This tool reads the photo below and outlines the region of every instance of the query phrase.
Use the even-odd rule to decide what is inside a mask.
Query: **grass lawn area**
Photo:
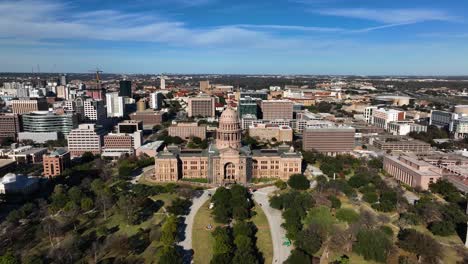
[[[257,227],[258,231],[256,235],[257,241],[256,243],[259,250],[262,254],[264,258],[265,262],[263,263],[272,263],[273,252],[273,248],[272,239],[267,218],[260,206],[256,205],[254,209],[256,215],[252,217],[252,221]]]
[[[211,233],[219,224],[215,223],[211,216],[211,212],[209,208],[210,201],[208,201],[200,208],[195,217],[194,222],[192,233],[192,247],[194,251],[194,257],[193,259],[195,264],[203,264],[208,263],[211,261],[213,253],[213,246],[214,240]],[[206,230],[206,226],[210,223],[214,228],[211,230]]]

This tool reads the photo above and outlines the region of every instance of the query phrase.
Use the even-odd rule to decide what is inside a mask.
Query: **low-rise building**
[[[141,112],[136,112],[129,115],[130,119],[133,120],[138,121],[142,121],[145,128],[152,128],[153,126],[162,124],[163,120],[163,113],[149,109]]]
[[[19,194],[25,195],[30,194],[39,189],[39,178],[30,176],[22,175],[16,175],[12,173],[7,173],[9,174],[4,175],[0,182],[0,194],[12,195]]]
[[[416,157],[406,155],[394,156],[388,155],[384,157],[383,163],[383,167],[386,172],[392,176],[397,180],[403,183],[415,188],[420,188],[423,190],[427,190],[430,184],[435,182],[442,177],[442,169],[435,166],[423,160]]]
[[[43,156],[43,175],[47,177],[53,177],[58,176],[62,174],[64,170],[70,166],[70,152],[64,149],[57,149],[51,153]]]
[[[427,132],[427,126],[423,125],[417,124],[411,121],[401,121],[399,122],[392,122],[388,123],[388,126],[387,131],[392,134],[394,135],[403,136],[407,135],[412,132],[420,133],[421,132]]]
[[[408,152],[428,152],[432,150],[431,145],[423,141],[406,138],[388,138],[386,139],[377,139],[373,140],[373,146],[381,150],[391,152],[395,151]]]
[[[9,138],[13,140],[17,140],[17,135],[20,131],[20,120],[19,115],[15,114],[0,114],[0,142]]]
[[[104,131],[98,126],[94,124],[80,124],[78,128],[72,130],[68,136],[68,149],[70,152],[72,157],[79,157],[86,152],[90,152],[94,154],[94,155],[101,154],[101,150],[103,143],[103,139]]]
[[[178,123],[174,125],[172,125],[168,128],[168,132],[169,136],[174,137],[179,137],[183,139],[188,139],[192,137],[197,137],[203,140],[207,138],[206,137],[207,130],[206,126],[200,126],[195,122],[191,122],[193,123]]]
[[[42,159],[43,155],[47,153],[47,148],[35,148],[31,146],[22,146],[20,147],[14,148],[5,152],[1,153],[3,157],[7,157],[16,161],[17,164],[27,164],[38,163],[42,162]]]
[[[255,138],[262,140],[272,141],[287,142],[292,142],[293,138],[293,129],[289,126],[269,124],[256,124],[249,127],[249,136]]]
[[[142,155],[146,155],[150,157],[155,157],[160,149],[161,149],[164,143],[164,141],[155,141],[143,145],[140,147],[136,149],[136,155],[138,156]]]
[[[306,151],[316,151],[323,154],[328,155],[344,154],[352,152],[355,146],[355,130],[353,127],[343,126],[336,126],[334,127],[326,126],[324,127],[311,127],[304,129],[303,134],[303,149]]]

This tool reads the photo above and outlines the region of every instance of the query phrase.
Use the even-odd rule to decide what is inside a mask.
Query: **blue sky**
[[[157,1],[141,0],[80,0],[76,1],[42,0],[0,0],[0,71],[22,71],[29,72],[39,64],[42,72],[83,72],[98,67],[106,72],[121,73],[189,73],[348,74],[371,75],[380,74],[403,75],[468,75],[468,1],[408,0],[379,1],[373,0],[242,0],[234,1],[212,0],[161,0]]]

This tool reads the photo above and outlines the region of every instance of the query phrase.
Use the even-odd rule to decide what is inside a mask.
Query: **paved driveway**
[[[274,255],[273,256],[273,263],[283,263],[289,256],[291,252],[291,247],[283,246],[284,239],[286,235],[286,231],[280,226],[283,222],[282,213],[281,211],[270,207],[268,195],[277,189],[274,187],[266,187],[259,189],[253,193],[253,197],[257,204],[262,204],[262,208],[268,220],[272,237]]]
[[[192,205],[190,209],[190,213],[185,217],[185,228],[186,226],[185,235],[185,240],[179,242],[179,245],[183,247],[185,251],[186,250],[191,250],[192,248],[192,232],[194,221],[195,216],[198,211],[205,202],[209,200],[209,194],[214,194],[216,188],[215,188],[203,191],[202,195],[193,199],[192,201]]]

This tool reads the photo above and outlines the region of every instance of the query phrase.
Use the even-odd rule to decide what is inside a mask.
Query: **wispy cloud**
[[[442,10],[428,9],[379,9],[357,8],[341,8],[339,9],[323,9],[318,11],[318,13],[323,15],[344,17],[367,20],[391,24],[402,24],[415,23],[427,21],[447,21],[452,22],[457,21],[460,19]]]
[[[233,25],[199,28],[189,27],[185,22],[166,20],[158,16],[152,16],[142,13],[125,13],[114,10],[98,10],[91,12],[71,12],[68,5],[38,0],[40,1],[7,1],[0,4],[0,29],[0,35],[5,38],[16,39],[46,40],[61,39],[83,39],[117,41],[139,41],[160,43],[176,47],[190,46],[197,47],[227,47],[242,46],[254,48],[277,47],[286,47],[292,44],[297,45],[301,44],[301,40],[279,36],[250,28]],[[16,15],[21,12],[21,16]]]
[[[313,27],[309,26],[287,25],[266,25],[244,24],[238,24],[234,26],[237,26],[243,28],[259,29],[282,30],[300,31],[319,32],[336,32],[345,31],[341,28],[331,27]]]

